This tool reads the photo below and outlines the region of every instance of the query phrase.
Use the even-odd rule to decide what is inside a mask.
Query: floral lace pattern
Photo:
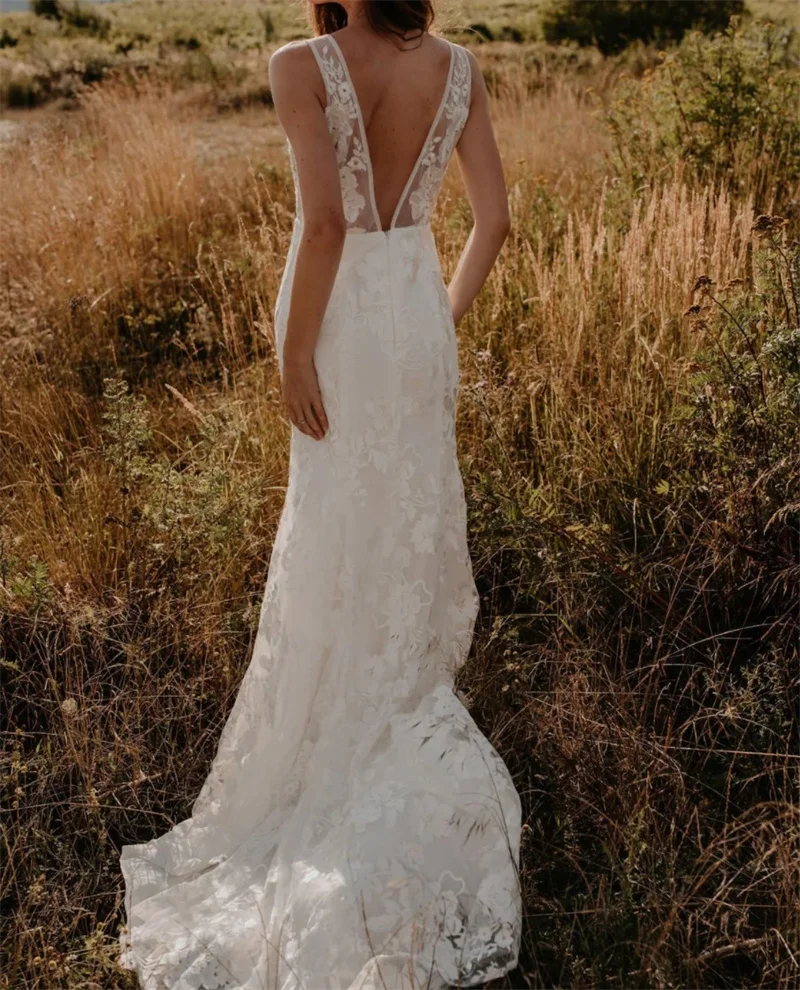
[[[345,218],[350,231],[372,231],[380,228],[372,194],[371,169],[367,149],[366,136],[360,109],[346,63],[336,42],[327,35],[309,43],[319,66],[327,93],[326,118],[336,149]]]
[[[349,231],[354,232],[373,232],[381,229],[375,198],[368,144],[360,107],[344,56],[334,36],[330,35],[309,42],[320,69],[327,96],[326,118],[336,150],[345,216]],[[471,69],[467,50],[449,42],[450,65],[439,109],[394,213],[391,228],[429,224],[448,163],[468,118],[471,96]]]
[[[207,778],[188,819],[150,842],[123,847],[128,927],[121,935],[121,965],[137,971],[143,990],[438,990],[451,986],[473,986],[501,976],[516,965],[520,937],[519,858],[520,803],[508,770],[453,691],[454,676],[469,652],[478,603],[466,538],[466,508],[456,449],[455,418],[459,374],[455,329],[430,226],[419,222],[383,232],[367,229],[374,193],[366,145],[359,141],[360,112],[331,45],[315,42],[339,88],[327,114],[353,219],[314,356],[331,430],[322,443],[292,431],[288,488],[270,564],[254,650]],[[439,173],[466,119],[456,51],[441,111],[407,189],[421,219],[432,210]],[[282,352],[301,224],[297,222],[275,311],[278,354]]]
[[[393,226],[421,225],[429,223],[440,190],[447,166],[469,116],[471,93],[471,69],[467,51],[459,46],[453,45],[450,74],[439,114],[434,122],[406,190],[396,210]]]

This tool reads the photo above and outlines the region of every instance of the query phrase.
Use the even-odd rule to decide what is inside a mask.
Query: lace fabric
[[[144,990],[442,990],[447,986],[472,986],[500,976],[516,965],[520,934],[519,861],[520,803],[508,770],[453,691],[454,675],[469,653],[478,602],[466,540],[466,507],[456,448],[455,417],[459,378],[456,334],[429,221],[443,173],[470,110],[467,55],[455,45],[442,104],[388,232],[379,231],[372,172],[358,101],[335,38],[312,41],[326,81],[328,125],[337,151],[349,232],[314,357],[331,429],[322,443],[292,431],[288,488],[270,564],[254,650],[207,778],[188,819],[152,841],[122,849],[128,926],[121,936],[121,963],[137,972]],[[300,211],[275,307],[276,343],[281,354],[302,223]]]
[[[336,150],[345,218],[348,230],[352,232],[369,232],[379,230],[381,226],[376,205],[365,129],[360,107],[345,59],[338,44],[331,35],[308,42],[319,66],[325,87],[327,99],[325,115]]]
[[[374,232],[382,229],[377,207],[366,130],[357,96],[344,55],[334,35],[326,35],[309,42],[320,69],[326,92],[327,102],[325,114],[336,149],[344,211],[348,230],[352,232]],[[448,163],[468,118],[471,95],[471,69],[467,52],[460,46],[450,43],[450,62],[445,86],[437,114],[394,212],[390,229],[429,223]]]
[[[468,118],[471,96],[471,69],[466,49],[451,44],[451,63],[446,87],[440,108],[403,195],[398,203],[392,223],[393,227],[428,224],[430,220],[448,164]]]

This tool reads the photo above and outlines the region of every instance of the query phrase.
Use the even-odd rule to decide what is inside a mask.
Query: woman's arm
[[[324,113],[325,93],[313,53],[306,44],[286,46],[275,53],[270,60],[270,79],[275,109],[292,147],[296,163],[303,211],[303,232],[296,258],[286,334],[282,353],[283,365],[282,383],[284,398],[291,421],[303,432],[317,439],[323,439],[328,427],[313,360],[317,340],[336,277],[346,234],[337,161]]]
[[[448,290],[456,325],[470,308],[486,280],[510,230],[510,220],[507,191],[499,152],[490,117],[488,96],[480,68],[474,55],[470,53],[472,73],[472,97],[470,115],[456,149],[462,174],[474,217],[474,225]]]

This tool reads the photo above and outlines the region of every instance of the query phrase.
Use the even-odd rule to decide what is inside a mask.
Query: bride
[[[127,925],[121,936],[121,964],[137,972],[143,990],[424,990],[481,984],[515,968],[519,944],[519,799],[506,767],[453,692],[454,675],[469,651],[478,603],[467,547],[464,492],[457,459],[454,422],[458,383],[456,327],[484,283],[510,228],[506,190],[481,73],[471,53],[431,34],[432,0],[311,2],[316,38],[280,48],[269,65],[275,108],[288,137],[298,212],[275,313],[278,362],[292,433],[288,490],[271,559],[253,656],[192,815],[161,837],[122,849]],[[452,152],[456,151],[476,222],[448,289],[444,284],[429,220]]]

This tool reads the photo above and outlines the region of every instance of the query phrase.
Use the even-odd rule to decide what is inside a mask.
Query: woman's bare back
[[[451,53],[449,43],[428,34],[400,50],[391,40],[365,36],[364,31],[345,28],[335,34],[347,63],[363,116],[373,173],[376,203],[383,228],[389,228],[396,208],[441,105],[450,69]]]

